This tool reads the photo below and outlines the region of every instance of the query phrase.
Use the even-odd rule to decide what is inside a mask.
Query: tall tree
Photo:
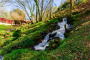
[[[70,18],[72,15],[72,0],[70,0]]]
[[[50,0],[50,17],[51,19],[52,12],[53,0]]]
[[[40,9],[39,4],[40,0],[34,0],[35,4],[36,2],[36,6],[38,10],[37,16],[39,13],[39,20],[40,18]]]
[[[45,11],[48,9],[48,6],[50,6],[50,3],[52,0],[50,1],[50,0],[41,0],[40,2],[39,0],[34,0],[36,4],[38,9],[38,13],[39,13],[39,20],[43,20],[41,18],[44,17],[45,14]],[[41,3],[41,6],[38,4]],[[44,3],[46,4],[44,5]],[[51,11],[49,10],[49,11]],[[45,2],[46,2],[46,3]],[[43,8],[44,7],[44,8]]]
[[[61,14],[62,4],[62,0],[61,1],[60,12]]]
[[[42,19],[43,8],[44,0],[42,0],[42,2],[41,13],[40,22]]]
[[[36,22],[38,22],[37,19],[38,21],[37,16],[38,18],[38,8],[36,4]]]
[[[33,6],[30,0],[26,0],[28,5],[29,11],[30,9],[31,17],[31,21],[32,19],[33,13],[35,9],[35,4],[33,2]],[[30,2],[30,3],[29,4],[29,2]],[[30,5],[31,5],[31,6],[30,7]]]

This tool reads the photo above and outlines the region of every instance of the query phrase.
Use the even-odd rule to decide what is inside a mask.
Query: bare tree
[[[40,22],[42,19],[43,8],[44,0],[42,0],[42,2],[41,13]]]
[[[14,0],[14,1],[13,0],[2,0],[1,2],[6,3],[7,1],[8,3],[12,3],[14,5],[24,10],[27,15],[30,21],[32,19],[32,15],[34,11],[35,5],[34,4],[33,5],[31,4],[31,0]],[[28,13],[27,8],[30,10],[30,14],[31,14],[31,19],[29,13]],[[32,24],[34,23],[31,21]],[[31,6],[32,5],[32,6]]]
[[[53,0],[44,0],[38,1],[40,0],[34,0],[37,6],[39,15],[39,20],[41,21],[43,16],[45,16],[46,9],[47,11],[49,6],[50,8],[51,7],[52,10],[52,4],[50,7],[50,2],[51,3],[51,5]],[[41,2],[41,6],[39,5]],[[43,7],[44,7],[44,8],[43,9]],[[49,9],[49,11],[50,11],[50,10]]]
[[[53,0],[50,0],[50,17],[51,19],[52,11]]]
[[[60,12],[61,14],[62,4],[62,0],[61,1]]]

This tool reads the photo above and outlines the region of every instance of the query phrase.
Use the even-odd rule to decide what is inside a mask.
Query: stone
[[[45,35],[49,33],[45,32],[40,32],[40,33],[42,37],[42,39],[44,39]]]
[[[57,34],[55,33],[53,34],[49,34],[49,37],[53,37]]]

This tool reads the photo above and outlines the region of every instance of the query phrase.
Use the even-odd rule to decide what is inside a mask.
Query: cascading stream
[[[73,25],[67,24],[67,18],[63,18],[63,21],[58,23],[58,27],[59,25],[60,29],[56,30],[51,33],[48,33],[45,37],[43,42],[38,44],[39,45],[34,46],[35,50],[39,50],[42,51],[46,49],[46,45],[47,47],[49,44],[48,40],[49,40],[50,37],[50,39],[55,40],[53,39],[52,39],[53,38],[48,36],[51,34],[55,34],[56,32],[56,35],[54,37],[58,37],[62,39],[62,40],[66,38],[64,37],[65,29],[65,23],[66,25],[66,29],[74,28],[73,27]]]

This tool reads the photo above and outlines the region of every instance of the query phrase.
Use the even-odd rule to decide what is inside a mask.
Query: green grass
[[[3,32],[7,31],[9,29],[13,27],[10,25],[0,25],[0,33]]]
[[[0,46],[1,48],[4,44],[4,42],[12,38],[10,37],[5,37],[5,35],[8,35],[13,33],[11,32],[7,32],[7,30],[12,28],[14,26],[10,25],[0,25]]]
[[[28,28],[24,30],[20,28],[22,27],[18,28],[21,29],[25,34],[26,32],[26,36],[22,36],[19,38],[4,46],[2,50],[0,50],[0,54],[6,54],[10,51],[14,50],[15,49],[19,49],[21,47],[22,48],[26,48],[28,45],[30,47],[36,42],[32,40],[36,37],[33,37],[37,34],[40,34],[41,31],[46,31],[51,27],[50,24],[52,24],[58,21],[59,20],[52,20],[46,23],[46,24],[42,22],[43,23],[39,22],[42,24],[35,23],[37,24],[38,24],[38,25],[32,28],[31,26],[33,25],[30,25],[31,28]],[[47,28],[47,26],[48,26],[48,27]],[[50,26],[50,27],[49,28],[49,26]],[[41,28],[41,29],[40,30],[40,28]]]
[[[40,35],[39,35],[41,31],[47,32],[49,29],[50,28],[52,27],[52,23],[53,24],[56,22],[58,22],[58,20],[52,20],[45,23],[41,22],[30,25],[24,25],[17,28],[16,30],[21,29],[22,34],[26,34],[24,37],[23,35],[17,39],[13,41],[12,42],[13,36],[10,40],[11,42],[8,42],[7,40],[7,44],[4,45],[2,50],[0,50],[0,55],[5,55],[4,60],[77,60],[75,59],[82,60],[89,60],[90,58],[90,47],[89,49],[90,45],[90,19],[85,19],[85,15],[86,16],[89,16],[89,12],[88,15],[86,14],[85,13],[87,13],[87,10],[84,14],[82,14],[81,14],[77,12],[73,13],[73,18],[75,21],[73,23],[74,27],[72,31],[69,34],[67,38],[59,42],[61,44],[56,48],[58,49],[47,51],[48,50],[42,51],[36,51],[32,50],[32,46],[36,43],[38,42],[35,42],[39,40],[37,37],[35,41],[34,40],[38,33],[38,37],[40,37]],[[84,17],[84,19],[81,19],[81,17]]]
[[[41,51],[39,52],[27,49],[20,49],[14,50],[10,53],[5,55],[4,60],[11,60],[9,59],[14,60],[26,60],[24,59],[31,60],[38,60],[36,59],[43,60],[53,60],[51,59],[56,60],[62,60],[60,59],[65,60],[70,60],[75,59],[88,60],[90,58],[89,54],[90,56],[89,52],[90,53],[88,46],[90,44],[88,44],[90,40],[89,36],[90,38],[90,30],[89,32],[90,28],[90,24],[85,24],[84,26],[80,26],[80,28],[77,27],[71,31],[74,31],[71,33],[70,34],[68,38],[63,40],[60,42],[60,46],[56,49],[55,50],[51,50],[50,52],[45,51]],[[85,20],[81,23],[80,22],[79,20],[78,24],[83,24],[84,23],[86,22],[84,21],[89,22],[90,20],[86,21],[88,20]]]
[[[39,33],[41,30],[40,31],[38,30],[38,31],[31,31],[35,33],[32,33],[32,35],[29,34],[24,37],[21,37],[20,40],[19,39],[11,43],[11,44],[8,44],[7,46],[4,46],[4,48],[1,50],[0,53],[2,53],[2,54],[7,54],[5,55],[4,60],[10,60],[11,59],[11,60],[25,60],[26,58],[27,60],[36,60],[39,59],[39,60],[52,60],[53,59],[53,60],[61,60],[62,59],[62,60],[82,59],[82,60],[86,60],[90,58],[90,56],[89,56],[90,54],[89,53],[90,53],[88,46],[89,44],[88,44],[90,40],[89,36],[90,37],[90,24],[86,22],[90,22],[90,19],[87,20],[87,19],[86,20],[83,19],[83,20],[78,20],[74,22],[74,25],[75,25],[74,29],[71,32],[69,35],[67,39],[65,39],[60,42],[60,46],[57,48],[58,49],[52,50],[49,53],[48,51],[40,51],[41,52],[34,51],[30,49],[25,49],[24,47],[23,49],[16,49],[16,50],[12,49],[12,47],[17,45],[18,47],[20,47],[20,45],[18,46],[18,44],[21,44],[22,47],[22,43],[21,43],[22,41],[26,41],[26,44],[27,44],[28,41],[29,41],[28,38],[30,38],[30,36],[34,37],[34,34],[36,34]],[[81,24],[86,23],[86,24],[83,25],[83,26],[80,26]],[[25,47],[28,46],[28,45],[23,44]],[[8,53],[8,51],[11,51],[12,50],[12,52],[11,53]],[[44,25],[44,27],[47,27],[47,24]],[[41,25],[42,27],[41,28],[43,29],[42,27],[43,27],[43,25]],[[40,27],[38,27],[39,29]],[[13,45],[11,46],[11,45]],[[77,24],[76,23],[77,23]],[[37,28],[37,27],[36,27]],[[30,29],[31,30],[31,29]],[[35,29],[36,30],[36,29]],[[26,31],[26,30],[25,30]],[[29,35],[30,35],[30,36]],[[27,39],[26,38],[27,38]],[[26,39],[26,40],[25,39]],[[32,39],[33,40],[33,39]],[[29,45],[30,46],[30,45]],[[3,52],[3,53],[2,52]]]

